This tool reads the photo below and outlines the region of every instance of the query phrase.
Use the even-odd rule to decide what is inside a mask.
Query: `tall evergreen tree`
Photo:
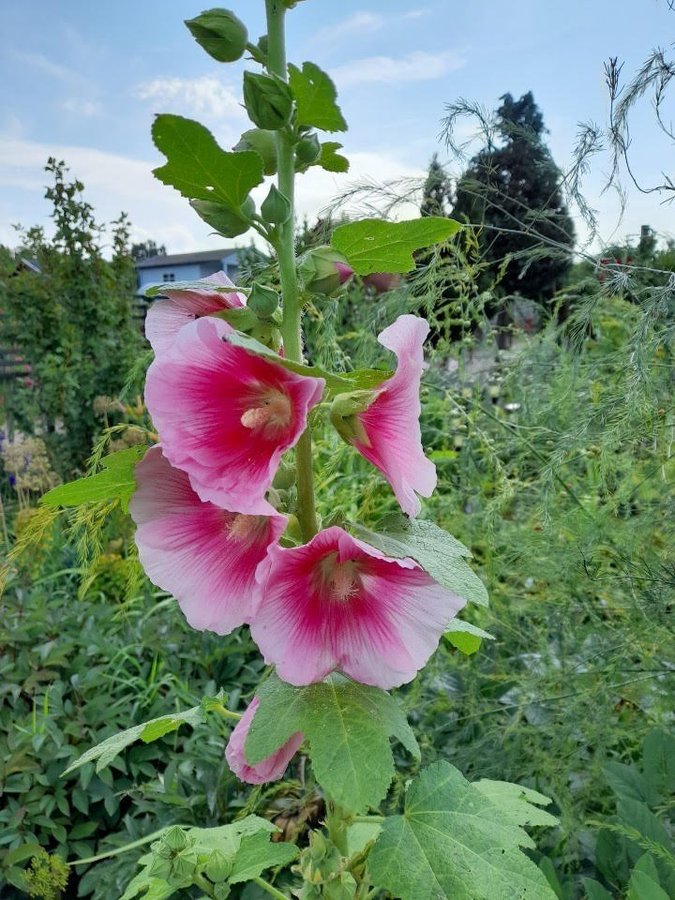
[[[452,207],[452,185],[445,171],[438,160],[438,155],[434,154],[430,163],[428,173],[423,190],[423,197],[420,211],[422,216],[448,216]]]
[[[574,228],[560,189],[561,175],[544,140],[545,129],[542,115],[530,91],[517,100],[507,93],[496,113],[497,144],[491,142],[472,159],[457,184],[452,217],[485,227],[481,238],[485,259],[491,263],[490,271],[493,276],[500,275],[499,284],[505,294],[519,294],[538,301],[548,301],[564,281],[572,262],[570,251],[574,242]]]

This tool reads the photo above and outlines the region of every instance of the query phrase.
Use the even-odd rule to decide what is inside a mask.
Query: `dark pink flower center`
[[[292,408],[290,396],[276,388],[263,388],[251,399],[251,403],[241,416],[241,422],[243,426],[253,431],[263,431],[267,433],[280,433],[289,427],[292,417]]]

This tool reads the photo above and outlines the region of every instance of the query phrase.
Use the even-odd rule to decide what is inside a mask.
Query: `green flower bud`
[[[227,900],[231,892],[231,888],[229,884],[225,882],[221,882],[214,885],[214,894],[215,900]]]
[[[173,852],[177,853],[188,847],[191,842],[187,833],[179,826],[175,825],[168,828],[161,838],[161,842]]]
[[[259,317],[265,319],[269,319],[277,309],[279,304],[279,297],[277,292],[271,288],[256,282],[253,286],[248,301],[248,309],[255,313]]]
[[[344,441],[349,444],[359,443],[367,447],[371,445],[363,425],[357,415],[363,412],[370,406],[377,396],[378,391],[366,390],[357,390],[352,392],[339,394],[331,404],[330,415],[331,422]]]
[[[326,882],[323,887],[323,897],[327,900],[351,900],[355,897],[357,885],[353,876],[348,872],[341,872],[339,876]]]
[[[288,85],[276,75],[259,74],[245,71],[243,89],[244,101],[249,117],[260,129],[280,130],[290,121],[293,107],[293,95]]]
[[[248,196],[239,211],[233,210],[224,204],[214,201],[192,199],[190,204],[200,217],[217,232],[225,237],[231,238],[243,234],[250,228],[251,218],[255,210],[255,205],[252,199]]]
[[[317,134],[312,132],[301,139],[297,144],[295,148],[296,166],[298,169],[305,168],[315,162],[321,156],[321,146]]]
[[[295,470],[292,466],[282,462],[273,480],[273,486],[280,490],[287,490],[295,484],[296,475]]]
[[[241,58],[245,51],[248,40],[248,35],[246,27],[232,11],[221,9],[211,9],[190,20],[185,20],[186,25],[198,43],[211,57],[221,62],[232,62]]]
[[[243,133],[239,141],[233,149],[237,151],[247,150],[251,150],[257,153],[263,160],[264,175],[274,175],[277,170],[277,154],[276,139],[273,131],[261,129],[250,129]]]
[[[198,856],[195,852],[188,850],[184,850],[173,859],[172,868],[172,877],[180,881],[193,876],[196,870],[198,863]]]
[[[232,870],[232,860],[228,859],[220,850],[216,849],[207,860],[204,871],[209,880],[215,883],[226,881]]]
[[[288,198],[272,184],[267,196],[261,205],[261,214],[264,221],[271,224],[280,225],[284,224],[290,218],[291,208]]]
[[[305,289],[311,293],[328,297],[332,296],[338,292],[342,284],[350,278],[353,273],[344,256],[328,246],[322,246],[306,252],[300,261],[298,270]]]

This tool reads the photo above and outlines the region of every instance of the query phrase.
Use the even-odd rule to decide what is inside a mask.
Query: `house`
[[[165,283],[192,281],[200,280],[219,271],[224,271],[232,281],[236,282],[239,266],[238,260],[240,250],[236,248],[223,248],[214,250],[180,254],[159,255],[137,260],[135,264],[138,278],[137,295],[143,298],[149,286]]]

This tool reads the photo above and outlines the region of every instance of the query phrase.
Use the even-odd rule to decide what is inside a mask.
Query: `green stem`
[[[194,884],[200,888],[208,897],[215,897],[213,887],[209,881],[205,877],[199,873],[195,873],[193,877]]]
[[[250,880],[260,887],[278,900],[289,900],[288,896],[276,888],[271,884],[261,877],[256,877]]]
[[[294,244],[294,185],[295,177],[293,135],[289,130],[279,130],[277,136],[278,189],[289,201],[291,214],[287,222],[279,226],[275,243],[278,257],[283,307],[281,330],[286,358],[302,362],[301,300],[298,289]],[[296,445],[297,516],[304,540],[308,542],[318,531],[314,493],[311,432],[308,426]],[[281,0],[266,0],[268,51],[268,71],[286,81],[287,77],[284,22],[286,9]]]
[[[116,849],[83,859],[68,861],[67,865],[72,866],[83,865],[92,863],[119,855],[146,844],[158,838],[166,831],[166,827],[161,829]],[[179,826],[185,828],[191,827],[188,825]]]

